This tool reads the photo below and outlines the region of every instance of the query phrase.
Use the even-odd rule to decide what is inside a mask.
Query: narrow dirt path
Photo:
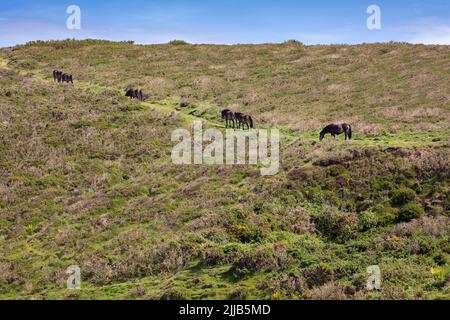
[[[395,134],[382,134],[371,137],[360,137],[356,136],[353,141],[336,141],[336,146],[371,148],[390,148],[394,147],[409,148],[428,146],[435,146],[448,145],[449,141],[441,137],[450,137],[450,128],[445,130],[424,131],[410,132],[402,132]],[[139,102],[133,99],[133,102],[142,106],[167,114],[175,112],[189,124],[195,121],[201,121],[208,124],[209,126],[224,129],[226,128],[223,123],[219,121],[212,121],[192,114],[177,110],[176,107],[170,106],[165,101],[143,102]],[[287,127],[279,127],[282,137],[282,151],[288,148],[292,145],[300,141],[311,143],[318,140],[318,133],[304,132],[294,132]],[[116,92],[119,96],[123,94],[122,89],[115,87],[109,87],[78,80],[75,79],[74,87],[77,88],[90,90],[94,93],[102,93],[105,91],[111,91]],[[41,70],[20,70],[21,75],[32,75],[34,78],[47,83],[53,82],[53,78],[46,74]],[[7,57],[0,55],[0,68],[9,69]]]

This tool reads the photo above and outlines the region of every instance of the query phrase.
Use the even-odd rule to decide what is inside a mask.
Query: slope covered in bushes
[[[449,48],[390,44],[351,46],[303,46],[297,43],[254,46],[192,46],[187,44],[147,46],[97,41],[65,41],[33,44],[0,50],[0,298],[19,298],[246,299],[359,299],[450,298],[449,285],[449,118]],[[250,166],[175,166],[170,159],[172,130],[191,127],[193,119],[202,119],[206,126],[218,126],[220,109],[229,106],[255,115],[259,126],[282,129],[281,173],[272,177],[261,177],[258,168]],[[354,141],[317,141],[321,125],[341,119],[355,124]],[[82,272],[82,290],[66,290],[66,268],[78,264]],[[367,266],[380,265],[383,287],[378,291],[366,290]],[[50,80],[53,68],[63,69],[75,75],[75,85],[60,85]],[[123,97],[123,89],[130,85],[142,88],[149,98],[142,104]]]

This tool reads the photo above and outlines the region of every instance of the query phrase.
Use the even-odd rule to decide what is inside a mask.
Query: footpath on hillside
[[[429,146],[437,147],[450,145],[447,137],[450,137],[450,128],[445,130],[435,130],[404,132],[394,133],[396,134],[384,133],[373,135],[358,136],[357,129],[353,141],[338,141],[337,144],[350,147],[375,148],[419,148]],[[220,120],[219,113],[220,109],[217,105],[218,115],[218,120],[215,121],[198,116],[192,110],[186,111],[178,110],[176,99],[169,101],[155,101],[149,102],[133,101],[133,103],[144,107],[147,111],[152,110],[156,110],[164,114],[169,114],[175,112],[183,119],[190,124],[196,121],[201,121],[210,127],[225,128],[224,124]],[[278,127],[285,142],[282,146],[283,150],[287,148],[300,140],[307,143],[314,143],[318,138],[318,132],[309,132],[295,131],[284,126]],[[115,87],[109,87],[75,79],[73,86],[80,89],[90,90],[94,93],[102,93],[106,91],[114,92],[119,96],[124,94],[123,89]],[[53,78],[49,74],[45,74],[42,70],[28,70],[20,69],[19,73],[24,76],[31,76],[35,79],[48,83],[53,82]],[[0,55],[0,68],[11,70],[9,66],[9,62],[6,57]]]

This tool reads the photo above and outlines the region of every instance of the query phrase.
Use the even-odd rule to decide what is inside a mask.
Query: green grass
[[[230,298],[253,299],[449,299],[449,144],[447,80],[448,46],[418,46],[395,44],[348,46],[304,46],[294,43],[254,46],[210,46],[174,45],[140,46],[99,41],[64,41],[32,44],[0,50],[0,299],[49,299],[219,299]],[[170,133],[177,128],[187,128],[196,120],[202,120],[206,126],[225,129],[219,115],[224,106],[253,114],[259,128],[278,128],[282,134],[281,171],[274,177],[260,177],[258,168],[249,166],[174,166],[170,159]],[[317,135],[323,125],[332,121],[351,121],[355,130],[353,141],[327,139],[319,144]],[[383,277],[382,291],[366,291],[366,267],[379,264]],[[67,291],[65,269],[75,263],[82,269],[82,290]],[[55,67],[75,74],[75,85],[55,84],[50,75]],[[143,104],[122,96],[128,85],[141,88],[150,96]],[[409,220],[406,209],[424,216],[399,224],[399,218]],[[188,108],[178,108],[181,101],[189,102]],[[408,196],[397,202],[400,191]],[[133,67],[138,59],[142,68]]]

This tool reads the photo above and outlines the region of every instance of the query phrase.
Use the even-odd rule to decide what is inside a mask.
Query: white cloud
[[[437,26],[432,26],[423,28],[422,30],[418,30],[417,34],[413,36],[410,42],[419,44],[442,45],[450,45],[450,26],[442,25]]]

